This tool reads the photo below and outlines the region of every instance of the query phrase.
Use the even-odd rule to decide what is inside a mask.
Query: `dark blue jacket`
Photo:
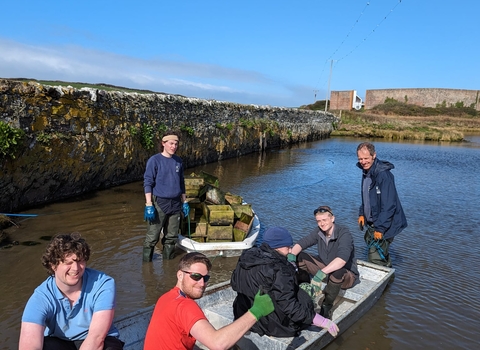
[[[369,197],[374,229],[383,234],[385,239],[389,239],[394,237],[407,227],[407,221],[396,190],[394,177],[390,170],[394,168],[394,165],[387,161],[382,161],[376,158],[372,166],[369,170],[372,182],[369,188]],[[359,209],[359,215],[364,215],[363,193],[361,193],[362,203]],[[366,177],[362,175],[361,192],[363,188],[363,182]],[[363,170],[360,164],[356,163],[358,167]]]

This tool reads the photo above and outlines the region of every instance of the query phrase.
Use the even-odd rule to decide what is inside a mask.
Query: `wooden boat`
[[[360,283],[348,290],[342,290],[336,300],[333,312],[333,319],[339,327],[341,334],[357,321],[375,304],[382,294],[394,273],[394,269],[376,265],[358,260],[358,267],[360,274]],[[264,336],[260,337],[257,333],[249,332],[237,342],[237,348],[242,350],[249,349],[275,350],[294,349],[321,349],[331,342],[334,338],[325,330],[311,325],[308,329],[303,330],[299,336],[283,338]],[[229,281],[208,287],[204,296],[197,301],[208,319],[217,329],[232,322],[233,318],[232,304],[236,294],[230,287]],[[115,320],[115,324],[120,333],[120,337],[125,343],[124,350],[142,350],[144,338],[154,306],[151,306]],[[197,348],[206,349],[203,345],[197,342]]]
[[[260,230],[260,222],[256,214],[254,214],[253,222],[248,233],[243,241],[235,242],[198,242],[185,236],[180,234],[177,243],[178,247],[187,252],[192,252],[196,251],[204,254],[209,257],[219,256],[228,257],[232,257],[241,255],[242,251],[252,247],[255,243],[258,237]]]

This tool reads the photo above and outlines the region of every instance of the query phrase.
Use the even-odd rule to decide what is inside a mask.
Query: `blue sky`
[[[0,23],[0,77],[7,78],[21,77],[38,79],[110,84],[200,98],[249,104],[294,107],[325,99],[330,81],[330,90],[356,90],[363,99],[367,89],[399,88],[446,88],[480,90],[480,2],[469,0],[446,1],[420,0],[359,0],[277,1],[263,0],[183,1],[117,0],[49,1],[2,1],[2,19]]]

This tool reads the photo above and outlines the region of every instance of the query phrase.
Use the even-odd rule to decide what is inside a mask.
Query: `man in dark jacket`
[[[357,165],[362,171],[361,193],[362,203],[359,209],[359,216],[358,221],[361,231],[366,226],[365,240],[369,248],[368,260],[373,263],[391,267],[391,258],[389,252],[389,247],[395,236],[407,227],[407,221],[397,193],[393,174],[389,171],[395,166],[387,161],[382,161],[377,158],[374,145],[368,142],[363,142],[357,148],[358,161]]]
[[[335,323],[321,316],[315,312],[312,300],[304,290],[300,289],[295,276],[295,267],[287,261],[287,255],[290,251],[293,241],[291,235],[284,227],[273,227],[266,230],[263,237],[263,244],[259,247],[253,247],[243,252],[232,275],[231,282],[232,288],[238,293],[233,305],[235,319],[241,317],[252,305],[255,295],[259,289],[270,296],[275,307],[274,312],[259,320],[250,330],[259,334],[280,337],[289,337],[298,335],[301,330],[312,325],[326,329],[335,337],[338,333],[338,328]]]
[[[345,227],[335,224],[335,217],[330,206],[319,206],[313,213],[318,226],[308,235],[302,238],[294,245],[288,258],[290,260],[298,263],[299,270],[298,279],[302,281],[310,281],[310,276],[313,276],[311,283],[317,291],[317,295],[324,294],[324,298],[319,300],[321,315],[332,320],[334,302],[341,289],[347,289],[352,287],[359,282],[359,274],[355,257],[353,238],[349,230]],[[312,246],[316,246],[317,250],[317,254],[310,254],[303,251]],[[322,290],[322,282],[326,283],[326,287]]]

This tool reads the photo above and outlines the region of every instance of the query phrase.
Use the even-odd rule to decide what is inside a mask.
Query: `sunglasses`
[[[189,274],[190,278],[195,281],[200,281],[203,277],[204,282],[206,283],[209,281],[210,277],[210,275],[203,275],[199,273],[195,273],[182,270],[182,272]]]
[[[316,215],[318,213],[331,213],[329,214],[333,215],[332,211],[328,209],[323,207],[320,207],[314,210],[314,215]]]

